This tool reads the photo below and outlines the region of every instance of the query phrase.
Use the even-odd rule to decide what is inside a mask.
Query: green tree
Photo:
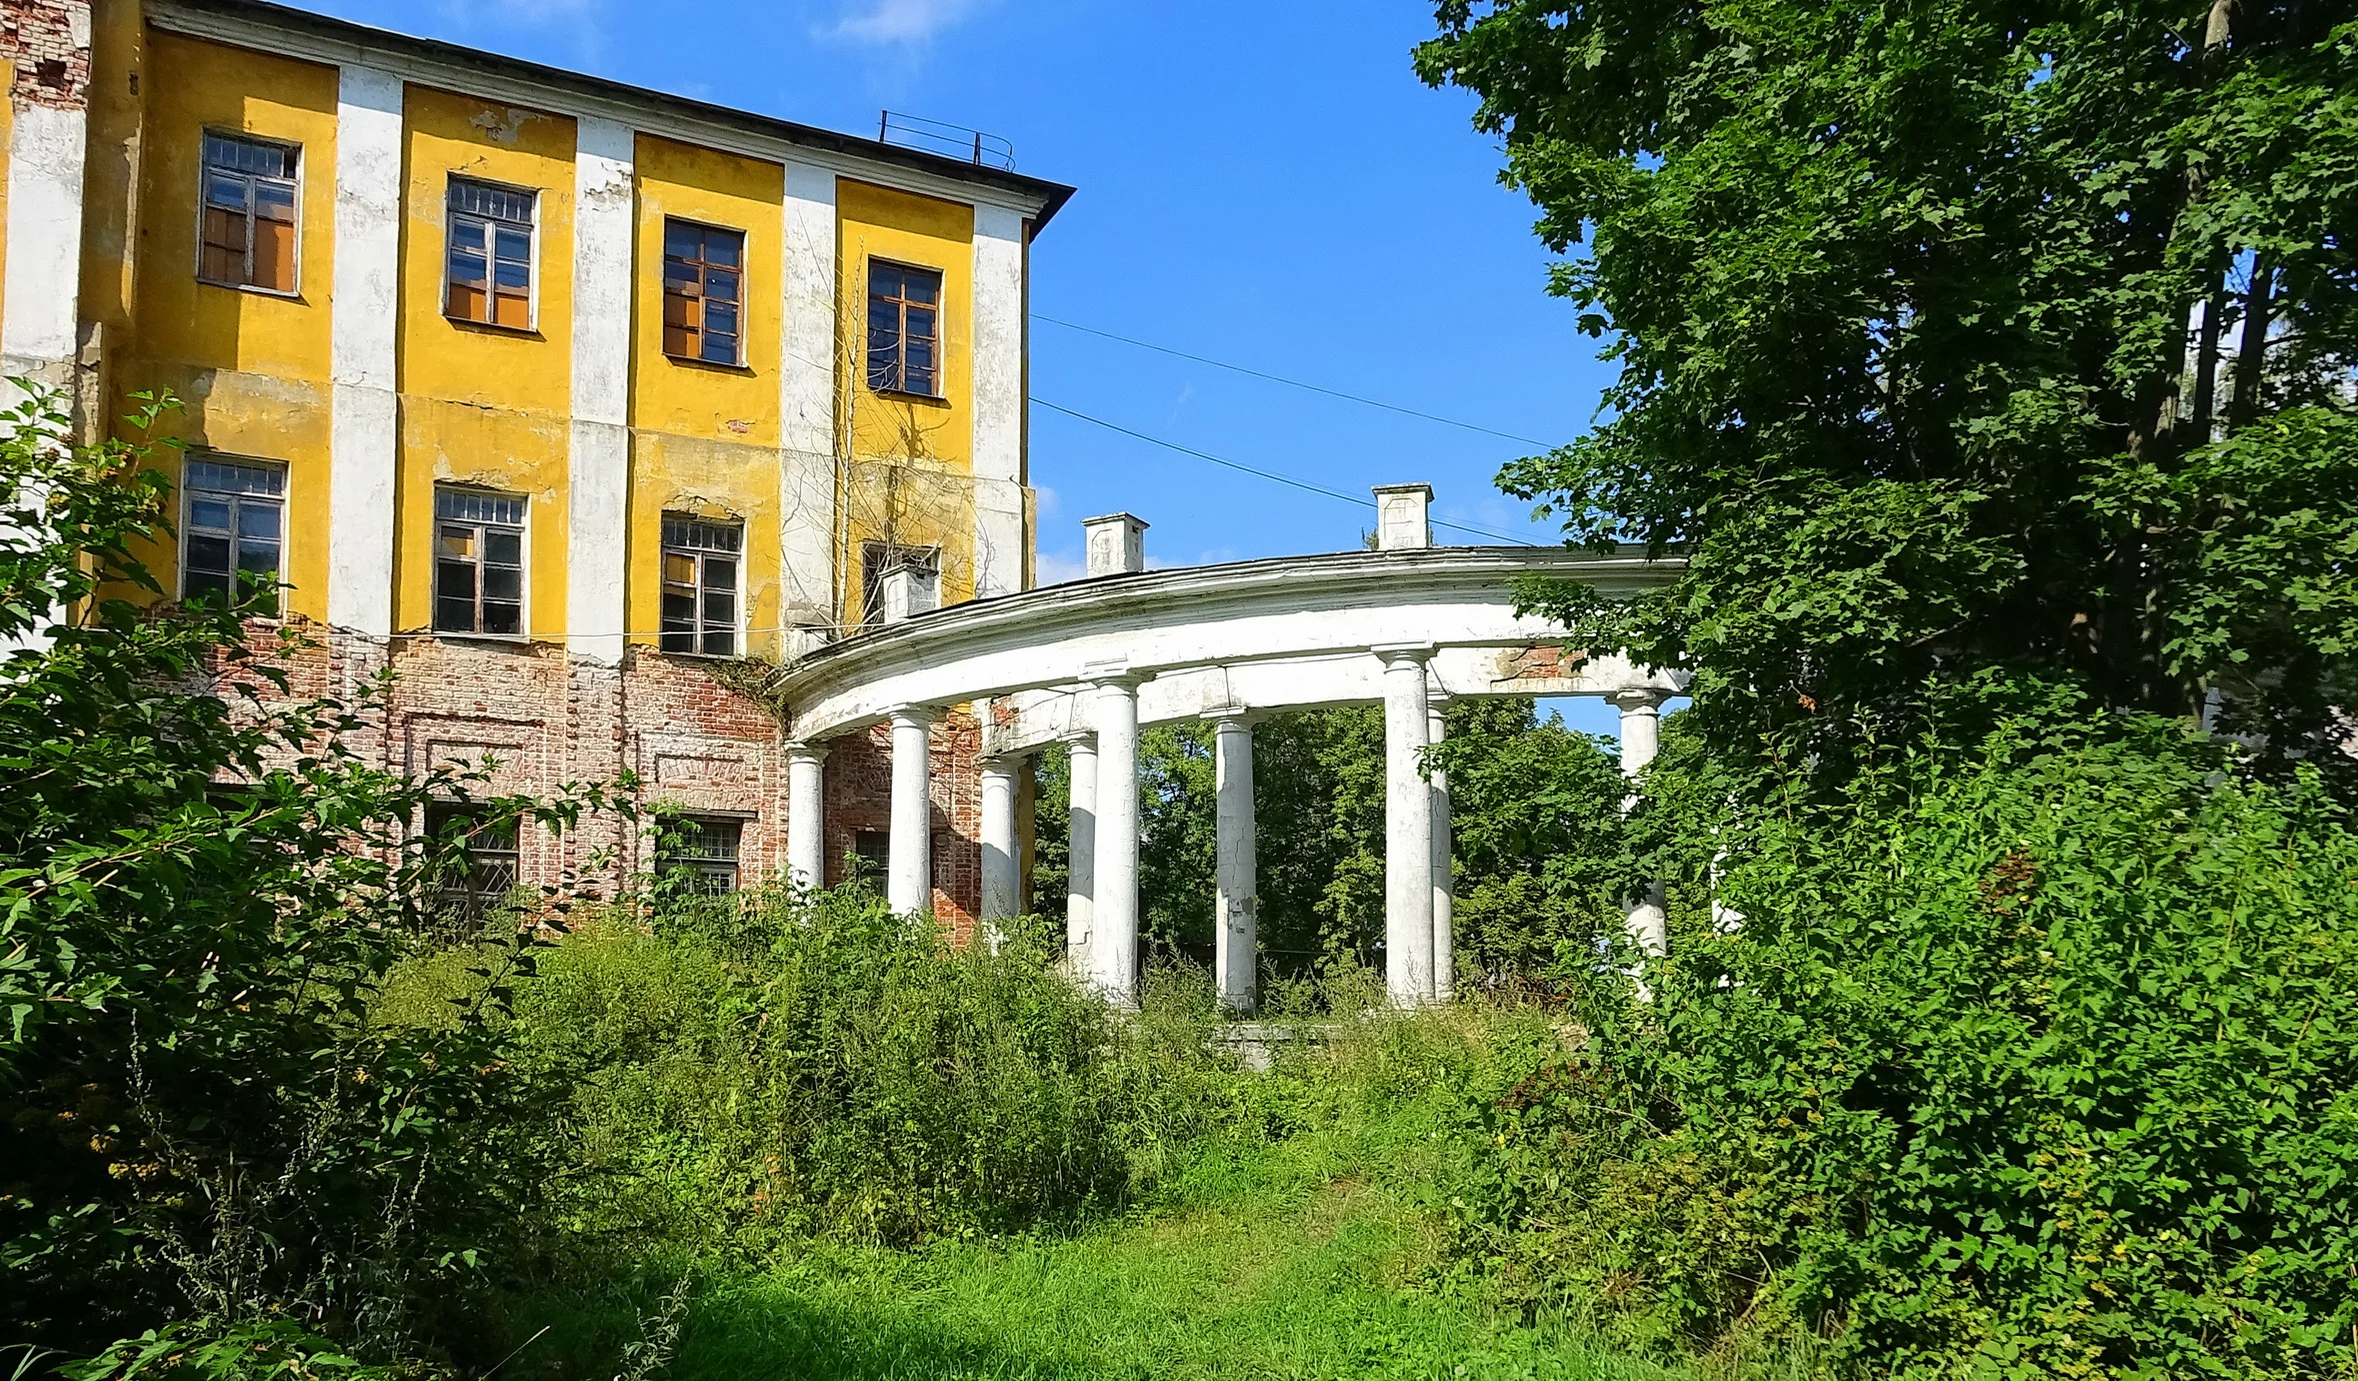
[[[1573,543],[1637,542],[1690,560],[1675,586],[1622,606],[1564,587],[1529,591],[1534,603],[1583,622],[1592,647],[1697,669],[1697,714],[1718,744],[1748,750],[1788,730],[1810,762],[1838,774],[1856,746],[1921,720],[1927,687],[1971,686],[1992,667],[2067,682],[2099,704],[2191,717],[2222,691],[2229,723],[2256,730],[2279,763],[2339,736],[2358,643],[2358,414],[2352,406],[2358,331],[2358,32],[2349,0],[2128,0],[2099,4],[1886,0],[1443,0],[1418,73],[1480,94],[1477,127],[1504,140],[1506,181],[1530,193],[1558,263],[1551,282],[1620,368],[1593,433],[1555,452],[1507,466],[1501,483],[1558,516]]]
[[[138,540],[168,535],[169,488],[137,446],[71,447],[65,422],[38,398],[0,416],[0,647],[0,808],[0,1272],[0,1333],[82,1350],[172,1319],[332,1330],[382,1349],[398,1347],[464,1294],[478,1248],[499,1236],[531,1189],[530,1159],[511,1143],[532,1124],[488,1016],[530,957],[512,925],[485,947],[486,978],[459,1019],[430,1030],[378,1030],[367,1007],[379,975],[447,924],[429,913],[440,882],[465,862],[459,840],[423,838],[415,827],[428,800],[470,799],[492,828],[565,828],[595,792],[552,803],[482,797],[479,781],[445,771],[418,782],[388,776],[346,742],[369,705],[292,697],[287,669],[298,642],[255,645],[233,607],[138,608],[124,596],[163,592],[131,553]]]

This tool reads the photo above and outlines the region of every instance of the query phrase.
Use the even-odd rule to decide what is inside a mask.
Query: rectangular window
[[[740,848],[743,824],[739,819],[685,817],[667,822],[662,853],[658,861],[658,872],[667,875],[684,874],[695,880],[701,890],[715,895],[738,891],[740,884]]]
[[[687,515],[665,514],[662,529],[661,648],[667,652],[727,656],[736,655],[739,602],[742,528],[736,524],[705,521]]]
[[[672,357],[726,365],[741,365],[741,285],[744,233],[677,220],[665,221],[663,329],[663,350]]]
[[[296,291],[297,147],[209,131],[203,137],[203,204],[198,277],[207,283],[288,293]]]
[[[856,830],[852,838],[852,852],[848,860],[854,882],[871,882],[885,877],[889,871],[890,851],[890,836],[888,831]]]
[[[453,177],[449,181],[446,315],[457,319],[517,329],[530,329],[536,193]]]
[[[871,541],[862,544],[862,625],[881,623],[884,612],[884,577],[887,572],[905,567],[915,570],[920,578],[918,582],[922,607],[931,608],[938,604],[940,550],[934,547],[905,546]]]
[[[871,259],[869,266],[868,327],[868,380],[871,390],[939,397],[939,304],[942,274],[938,271]]]
[[[426,811],[426,831],[434,838],[456,842],[460,846],[440,880],[439,894],[443,910],[458,919],[475,919],[502,903],[519,882],[518,838],[513,821],[495,822],[483,819],[480,809],[464,803],[430,804]]]
[[[522,497],[437,486],[435,493],[435,631],[521,637],[524,586],[523,547],[526,501]]]
[[[238,603],[257,613],[274,616],[278,613],[286,471],[280,467],[189,457],[184,464],[181,542],[181,595],[184,600],[204,599],[218,605]]]

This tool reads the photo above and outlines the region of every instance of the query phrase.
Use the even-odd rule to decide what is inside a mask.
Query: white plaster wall
[[[580,118],[577,147],[569,479],[568,615],[570,652],[605,664],[620,663],[625,645],[629,458],[628,414],[633,240],[635,231],[634,134],[628,127],[603,118]]]
[[[834,549],[839,343],[837,338],[836,175],[829,169],[791,162],[786,168],[784,301],[780,407],[784,622],[791,624],[831,624],[835,619]]]
[[[1026,557],[1023,518],[1023,447],[1025,330],[1024,219],[1015,212],[991,206],[976,207],[973,252],[973,354],[972,358],[975,591],[977,599],[1021,590]]]
[[[77,347],[79,268],[87,122],[85,111],[24,104],[17,109],[10,145],[4,283],[5,314],[0,316],[0,373],[26,376],[60,387],[68,386]]]
[[[396,342],[402,179],[403,82],[391,72],[347,65],[340,69],[334,218],[335,248],[329,298],[331,317],[331,378],[328,617],[330,624],[382,639],[393,631],[395,486],[398,424]]]

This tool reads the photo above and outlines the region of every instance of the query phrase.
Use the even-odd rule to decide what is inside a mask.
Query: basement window
[[[184,601],[205,600],[218,607],[235,604],[254,614],[273,617],[279,612],[285,475],[284,467],[191,457],[184,463],[181,541],[181,597]]]
[[[873,885],[888,876],[890,856],[890,836],[888,831],[855,830],[852,837],[852,850],[847,860],[852,872],[852,881]]]
[[[452,176],[449,183],[446,316],[460,320],[521,330],[531,327],[536,193]]]
[[[666,221],[663,272],[663,350],[672,358],[724,365],[742,365],[741,328],[744,233],[675,219]]]
[[[297,287],[297,146],[208,131],[203,136],[202,205],[198,278],[209,284],[292,294]]]
[[[683,878],[707,894],[718,895],[736,892],[741,885],[740,862],[743,822],[732,818],[682,817],[667,823],[658,862],[658,873]]]
[[[458,921],[474,921],[501,904],[520,881],[517,831],[513,820],[491,820],[480,807],[461,803],[438,803],[427,806],[424,825],[429,836],[455,845],[439,876],[437,894],[442,912]]]
[[[736,655],[740,598],[740,561],[743,533],[741,525],[708,521],[681,514],[664,514],[662,526],[662,578],[660,646],[664,652],[722,656]]]
[[[868,330],[868,382],[871,390],[939,398],[939,316],[942,276],[939,270],[903,265],[883,260],[869,261]]]
[[[525,499],[517,496],[438,486],[435,492],[435,552],[434,631],[507,637],[522,637]]]

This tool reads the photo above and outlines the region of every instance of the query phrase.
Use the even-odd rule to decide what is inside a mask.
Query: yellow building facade
[[[710,659],[784,660],[877,619],[882,575],[904,568],[920,601],[953,602],[1028,589],[1035,546],[1024,425],[1028,245],[1070,189],[1010,172],[243,0],[7,0],[10,90],[0,271],[0,367],[63,392],[85,434],[123,430],[145,395],[175,399],[156,425],[181,494],[177,539],[143,554],[177,596],[256,599],[255,611],[320,631],[323,688],[390,666],[400,679],[380,730],[389,764],[492,759],[525,788],[634,771],[656,798],[711,812],[751,872],[781,857],[782,752],[771,722],[710,674]],[[942,829],[959,852],[962,775],[954,760],[943,773]],[[524,875],[576,865],[566,846],[517,845]],[[948,911],[971,910],[954,856],[936,870]],[[858,846],[860,809],[848,802],[839,844]]]

